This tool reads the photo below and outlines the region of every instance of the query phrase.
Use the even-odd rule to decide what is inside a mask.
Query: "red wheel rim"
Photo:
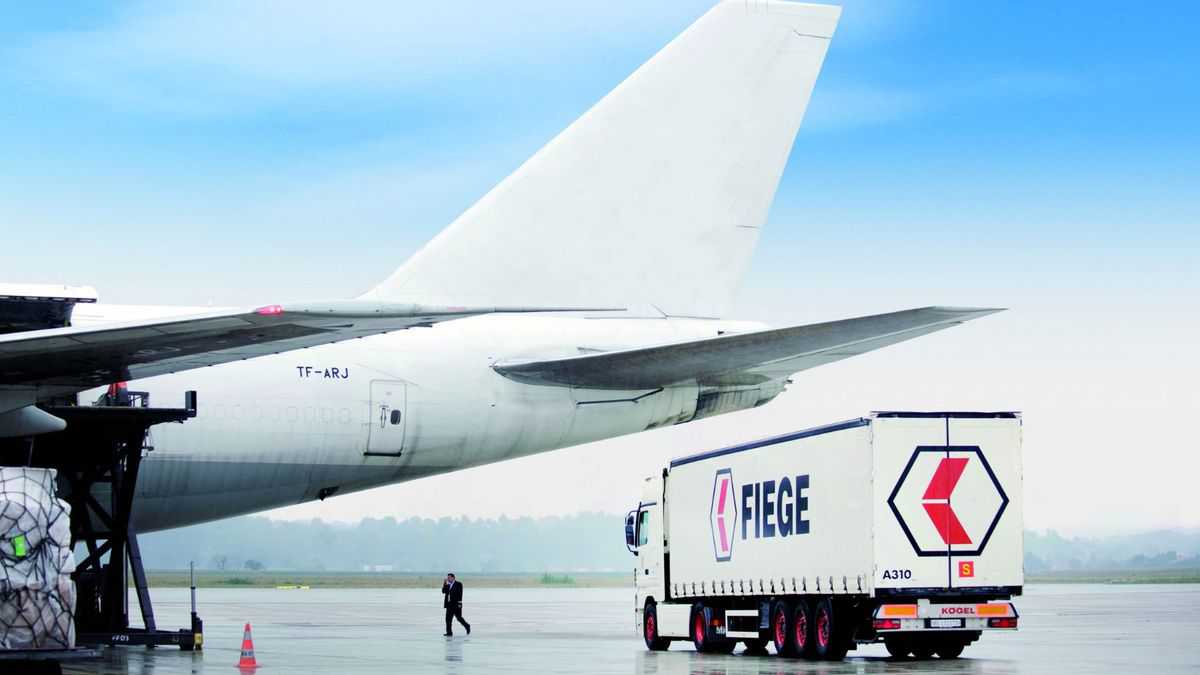
[[[645,628],[646,638],[648,641],[652,641],[656,638],[655,616],[652,614],[647,616],[645,622]]]
[[[694,639],[699,644],[703,644],[705,632],[705,620],[702,612],[698,612],[694,622]]]
[[[827,646],[829,642],[830,626],[830,619],[827,611],[823,607],[819,613],[817,630],[819,643],[821,647]]]
[[[774,633],[774,642],[777,649],[784,647],[786,639],[785,613],[781,607],[775,612]]]
[[[804,610],[799,610],[796,615],[794,632],[795,636],[795,642],[798,649],[802,650],[806,647],[807,633],[807,619]]]

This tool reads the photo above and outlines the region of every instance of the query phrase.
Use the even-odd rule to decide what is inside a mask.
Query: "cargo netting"
[[[75,568],[70,531],[70,505],[56,496],[56,471],[47,469],[0,467],[0,649],[66,649],[74,647],[75,587],[70,575]]]

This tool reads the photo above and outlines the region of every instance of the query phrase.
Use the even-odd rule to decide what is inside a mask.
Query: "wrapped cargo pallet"
[[[0,467],[0,649],[65,649],[74,647],[75,586],[70,576],[76,567],[70,544],[70,506],[56,496],[56,471],[47,469]]]

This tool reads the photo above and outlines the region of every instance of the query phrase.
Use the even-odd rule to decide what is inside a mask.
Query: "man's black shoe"
[[[466,628],[466,632],[469,636],[471,632],[471,629],[470,625],[467,625]]]
[[[447,637],[452,637],[452,633],[446,632],[448,633],[444,633],[444,636]]]

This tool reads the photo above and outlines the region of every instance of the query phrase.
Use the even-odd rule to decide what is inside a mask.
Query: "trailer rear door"
[[[948,455],[961,457],[964,462],[963,471],[949,499],[954,514],[961,522],[964,538],[950,545],[952,562],[948,585],[954,588],[1023,586],[1023,532],[1021,495],[1020,418],[989,418],[951,417],[948,421],[949,436],[952,450]]]
[[[947,548],[934,522],[924,507],[924,494],[934,477],[939,461],[936,453],[945,454],[945,428],[943,420],[923,418],[877,418],[872,421],[875,515],[874,523],[875,573],[875,589],[945,588],[947,584]]]
[[[1013,414],[984,415],[956,414],[883,413],[873,420],[876,509],[875,531],[876,589],[943,589],[1021,585],[1020,458],[1020,420]]]

